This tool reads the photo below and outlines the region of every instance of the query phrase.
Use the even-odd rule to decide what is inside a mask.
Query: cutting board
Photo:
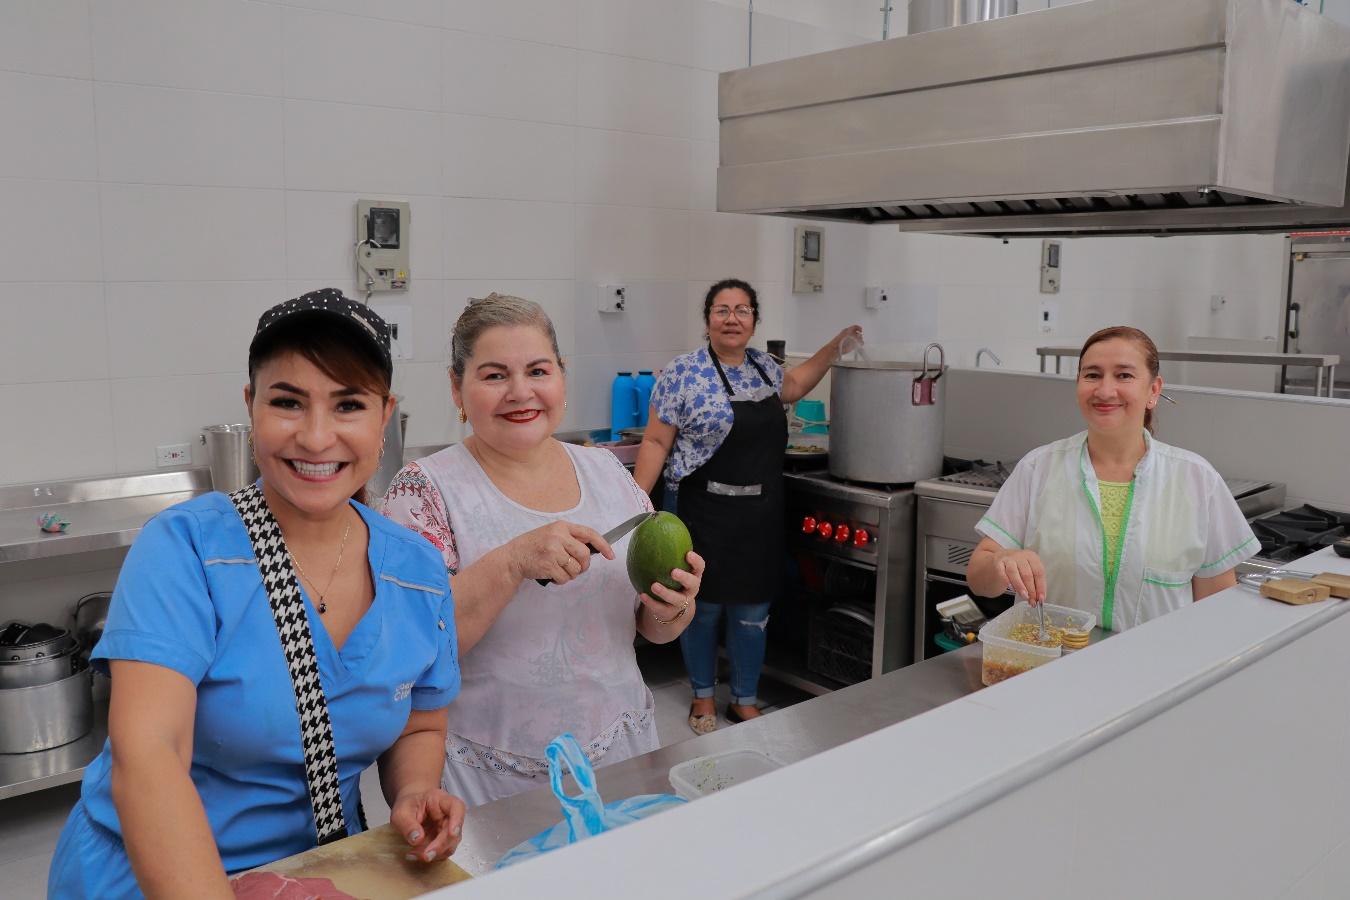
[[[337,888],[361,900],[406,900],[472,877],[451,860],[428,864],[409,862],[403,859],[409,848],[404,838],[389,826],[385,825],[260,867],[257,871],[271,871],[295,877],[328,877]]]

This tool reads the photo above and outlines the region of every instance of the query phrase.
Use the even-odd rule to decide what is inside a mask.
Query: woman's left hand
[[[699,590],[705,566],[703,558],[690,550],[685,557],[693,570],[672,569],[672,578],[680,584],[682,589],[678,591],[672,590],[659,583],[654,582],[649,592],[640,594],[640,599],[660,623],[670,623],[693,602]]]
[[[439,788],[426,790],[408,790],[398,796],[391,809],[390,825],[404,835],[410,848],[405,857],[411,861],[430,862],[447,858],[456,850],[462,838],[462,830],[466,807],[463,801]]]

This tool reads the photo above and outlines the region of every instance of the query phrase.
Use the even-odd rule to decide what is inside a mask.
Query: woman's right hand
[[[607,559],[614,559],[613,549],[600,533],[586,526],[565,521],[557,521],[525,533],[508,543],[512,572],[518,581],[529,579],[550,580],[556,584],[563,584],[579,576],[589,568],[593,547]]]
[[[1026,599],[1031,606],[1037,606],[1046,599],[1046,575],[1043,563],[1035,551],[1022,549],[1010,550],[1005,549],[994,554],[994,568],[1006,581],[1015,594]]]

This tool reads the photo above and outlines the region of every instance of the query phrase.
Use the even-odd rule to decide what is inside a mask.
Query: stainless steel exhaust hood
[[[1288,0],[1087,0],[1082,3],[949,28],[723,73],[719,82],[720,150],[718,210],[898,225],[901,230],[1000,236],[1251,232],[1350,225],[1350,30]]]

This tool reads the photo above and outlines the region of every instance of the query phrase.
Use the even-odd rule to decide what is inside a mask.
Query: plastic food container
[[[978,635],[983,651],[982,684],[991,685],[1061,657],[1062,651],[1059,646],[1046,647],[1015,640],[1010,636],[1014,627],[1021,624],[1039,624],[1039,612],[1020,600],[1008,610],[983,626]],[[1074,609],[1044,604],[1046,626],[1073,631],[1090,631],[1096,624],[1095,615]]]
[[[720,791],[781,767],[779,763],[762,753],[751,750],[733,750],[689,760],[672,767],[669,773],[670,784],[678,795],[688,800],[694,800],[706,795]]]

